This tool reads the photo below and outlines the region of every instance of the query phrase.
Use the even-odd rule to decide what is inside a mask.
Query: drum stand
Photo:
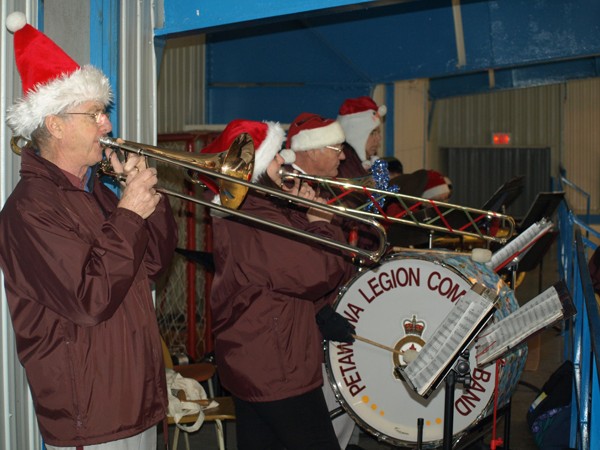
[[[462,383],[467,389],[470,385],[471,381],[469,357],[469,350],[465,349],[460,355],[453,368],[447,374],[445,378],[445,396],[443,442],[443,450],[452,450],[453,423],[454,413],[454,403],[455,387],[457,383]]]

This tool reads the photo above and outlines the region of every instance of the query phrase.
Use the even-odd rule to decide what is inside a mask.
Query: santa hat
[[[106,106],[113,99],[108,79],[100,70],[91,66],[81,67],[49,38],[28,24],[24,14],[20,12],[13,12],[6,19],[7,29],[14,34],[14,49],[17,68],[21,76],[24,96],[7,110],[7,123],[15,135],[30,139],[32,132],[42,125],[46,116],[60,113],[73,106],[89,101],[96,101]]]
[[[270,163],[280,150],[283,142],[285,133],[278,123],[270,122],[262,122],[239,119],[230,122],[220,134],[206,147],[202,151],[202,153],[218,153],[227,151],[236,138],[243,133],[249,134],[253,141],[255,150],[254,163],[254,167],[252,175],[252,181],[256,181],[266,170]]]
[[[344,142],[345,138],[343,130],[339,123],[332,119],[328,119],[312,113],[302,113],[292,122],[288,130],[286,147],[294,151],[304,151],[322,148],[326,146],[331,146],[338,145]],[[282,156],[287,160],[286,156]]]
[[[343,129],[348,144],[352,146],[362,161],[366,161],[366,143],[370,133],[381,124],[381,117],[385,116],[387,109],[385,105],[378,106],[370,97],[366,96],[356,98],[348,99],[344,101],[339,110],[337,120]]]
[[[438,172],[433,170],[428,170],[427,176],[427,180],[422,197],[428,199],[434,200],[443,198],[448,196],[451,192],[451,183],[449,179]]]

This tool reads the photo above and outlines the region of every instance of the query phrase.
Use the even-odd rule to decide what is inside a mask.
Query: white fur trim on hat
[[[428,199],[433,199],[431,200],[439,199],[446,196],[450,193],[450,187],[446,184],[442,184],[427,189],[423,192],[422,197]]]
[[[290,149],[284,149],[279,152],[279,154],[284,160],[284,164],[292,164],[294,163],[296,159],[296,155],[294,151]]]
[[[384,104],[378,108],[378,111],[370,110],[362,111],[357,113],[342,115],[338,115],[337,120],[343,129],[347,143],[352,146],[355,151],[362,161],[366,161],[366,143],[370,133],[381,124],[380,116],[384,116],[387,110]],[[380,110],[383,110],[383,114],[381,114]]]
[[[281,149],[285,134],[279,123],[265,121],[264,123],[268,126],[266,137],[255,151],[255,155],[254,168],[252,177],[252,181],[256,181],[266,170],[273,159]]]
[[[18,100],[7,111],[7,123],[14,134],[30,140],[31,133],[41,126],[47,116],[64,112],[68,109],[88,101],[96,101],[106,106],[112,101],[112,95],[108,78],[97,68],[87,65],[69,74],[64,75],[44,84],[39,84],[24,97]]]
[[[345,138],[343,129],[338,122],[333,121],[327,125],[316,128],[305,129],[300,131],[291,138],[291,149],[295,151],[304,151],[322,148],[326,146],[331,146],[340,144],[344,142]]]

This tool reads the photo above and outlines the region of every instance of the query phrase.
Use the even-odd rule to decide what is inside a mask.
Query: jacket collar
[[[42,157],[35,151],[28,148],[24,148],[21,153],[21,177],[25,179],[31,177],[40,177],[47,178],[61,188],[67,190],[71,189],[76,190],[80,189],[73,185],[60,168],[48,160]],[[94,165],[89,171],[87,183],[85,190],[89,192],[93,191],[94,183],[96,178],[96,174],[99,165]]]

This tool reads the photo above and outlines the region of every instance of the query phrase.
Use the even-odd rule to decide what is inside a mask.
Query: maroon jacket
[[[352,146],[344,142],[343,148],[345,159],[341,161],[338,170],[337,178],[346,178],[355,179],[364,177],[370,175],[370,171],[364,168],[361,160]]]
[[[254,402],[279,400],[302,394],[317,388],[323,383],[321,366],[323,361],[322,339],[314,315],[326,302],[335,300],[339,287],[353,274],[353,267],[335,250],[326,250],[318,245],[304,243],[297,238],[261,229],[257,226],[239,223],[232,219],[221,218],[214,221],[214,254],[216,271],[211,294],[211,305],[217,364],[222,383],[232,394],[244,400]],[[342,241],[344,236],[339,228],[325,222],[308,223],[305,214],[276,206],[269,200],[251,193],[242,205],[242,211],[303,230],[308,230]]]
[[[21,179],[0,214],[0,265],[4,273],[7,298],[15,333],[18,354],[27,374],[41,432],[46,443],[57,446],[89,445],[130,437],[154,425],[165,416],[167,403],[164,367],[159,333],[150,290],[150,280],[169,264],[176,242],[176,227],[167,199],[161,200],[155,212],[146,220],[131,211],[116,207],[118,200],[112,192],[99,182],[94,183],[92,192],[88,193],[73,186],[57,166],[25,149],[22,155]]]

